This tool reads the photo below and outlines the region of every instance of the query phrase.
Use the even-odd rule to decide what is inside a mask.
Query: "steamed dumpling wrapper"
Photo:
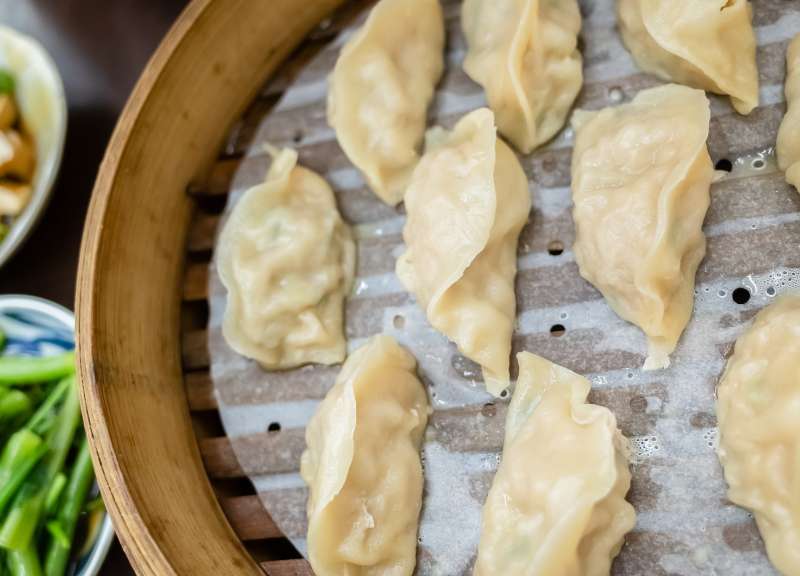
[[[423,477],[419,451],[427,422],[429,407],[425,390],[415,373],[416,361],[390,337],[380,335],[374,337],[348,357],[335,383],[319,407],[306,429],[307,448],[302,456],[301,475],[309,487],[307,548],[311,564],[317,576],[410,576],[415,568],[418,524],[423,488]]]
[[[581,275],[598,288],[615,312],[644,331],[649,343],[645,370],[669,366],[669,358],[691,316],[693,306],[695,273],[705,254],[706,243],[702,225],[710,200],[710,186],[714,172],[706,144],[709,129],[710,111],[708,99],[702,91],[672,84],[642,91],[628,104],[591,113],[575,113],[576,136],[572,164],[573,216],[576,228],[574,251]]]
[[[582,60],[576,42],[582,23],[577,0],[465,0],[462,9],[462,25],[468,48],[463,67],[468,76],[484,87],[489,105],[495,114],[498,129],[520,152],[527,153],[549,140],[563,127],[572,105],[582,86]]]
[[[481,536],[475,570],[475,576],[604,576],[609,574],[612,561],[619,552],[625,536],[635,525],[635,509],[624,499],[632,481],[628,463],[629,444],[617,428],[615,417],[607,408],[586,403],[591,384],[583,377],[533,354],[523,352],[518,354],[519,376],[507,416],[502,459],[483,509]]]
[[[730,96],[733,107],[741,114],[749,114],[759,103],[759,80],[756,62],[756,40],[752,25],[752,9],[748,0],[617,0],[619,27],[623,41],[636,62],[642,69],[663,79]]]
[[[800,294],[782,297],[757,315],[751,327],[737,341],[717,390],[717,412],[720,434],[718,452],[729,488],[728,495],[731,501],[752,511],[766,546],[769,559],[781,573],[791,576],[800,575],[800,447]]]
[[[422,142],[426,125],[426,112],[444,67],[444,23],[439,0],[380,0],[372,10],[366,22],[344,46],[331,76],[328,97],[328,122],[335,130],[338,141],[348,158],[364,175],[372,191],[387,204],[394,205],[401,201],[412,172],[419,159],[418,149]]]
[[[780,126],[777,139],[777,155],[780,168],[785,171],[786,181],[800,191],[800,34],[798,34],[789,45],[787,53],[787,74],[785,84],[785,93],[787,104],[787,111]]]
[[[407,249],[397,262],[397,274],[408,290],[414,293],[433,327],[454,341],[464,355],[481,365],[488,392],[497,395],[508,386],[511,342],[516,310],[514,283],[518,237],[528,217],[530,202],[527,179],[515,155],[497,136],[492,112],[484,108],[468,114],[459,121],[451,132],[435,129],[430,132],[426,152],[414,173],[406,195],[407,219],[403,234]]]
[[[331,364],[343,361],[346,350],[343,322],[344,299],[351,287],[355,270],[355,246],[350,228],[341,220],[331,188],[318,174],[297,165],[297,152],[285,149],[276,153],[265,182],[247,190],[234,207],[220,235],[216,252],[216,267],[228,293],[222,333],[230,346],[239,353],[255,360],[267,369],[286,369],[309,363]]]

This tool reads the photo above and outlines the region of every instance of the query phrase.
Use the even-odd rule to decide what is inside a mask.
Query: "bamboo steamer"
[[[217,413],[220,381],[211,382],[211,359],[219,365],[219,325],[209,321],[209,301],[220,295],[208,267],[221,210],[238,179],[254,184],[269,164],[257,146],[265,141],[294,143],[321,174],[329,174],[342,153],[316,132],[324,129],[324,99],[282,110],[280,106],[295,87],[318,86],[334,64],[338,38],[374,0],[327,0],[226,0],[195,0],[174,26],[143,75],[119,123],[99,175],[85,233],[78,290],[78,344],[84,415],[103,492],[125,549],[140,574],[268,574],[274,576],[311,576],[312,570],[285,539],[264,504],[295,539],[304,532],[299,491],[256,492],[247,476],[287,471],[282,463],[262,463],[259,456],[281,453],[280,445],[296,450],[302,429],[274,421],[262,434],[226,436]],[[712,128],[708,144],[713,160],[733,159],[734,171],[714,185],[714,201],[709,212],[709,256],[697,275],[706,324],[727,328],[745,323],[770,294],[757,295],[747,307],[735,300],[722,306],[717,300],[754,273],[764,275],[777,266],[800,270],[798,251],[784,250],[800,238],[796,219],[800,198],[785,184],[770,152],[783,111],[782,92],[788,4],[767,0],[755,12],[760,37],[759,58],[766,101],[749,117],[738,116],[720,97],[712,97]],[[595,346],[623,326],[600,312],[596,326],[566,326],[550,315],[557,305],[580,306],[581,315],[598,296],[580,279],[575,264],[559,259],[574,236],[570,217],[564,210],[537,210],[521,255],[540,255],[548,261],[530,260],[520,272],[524,289],[519,315],[536,312],[517,335],[524,345],[581,373],[620,372],[618,385],[593,389],[593,401],[612,407],[626,436],[649,439],[669,403],[700,452],[696,472],[718,464],[707,435],[713,425],[713,407],[690,394],[679,394],[683,371],[644,382],[631,380],[642,358],[621,345]],[[577,106],[592,109],[613,104],[659,81],[638,72],[624,77],[607,67],[620,54],[610,49],[590,54],[595,77],[584,86]],[[670,533],[644,529],[630,533],[614,573],[637,574],[659,565],[661,554],[684,555],[684,544]],[[523,166],[547,192],[551,208],[569,181],[570,147],[561,145],[523,158]],[[453,452],[498,449],[502,441],[503,403],[491,403],[461,411],[438,410],[443,430],[466,414],[479,418],[492,439],[452,447]],[[708,530],[706,542],[723,543],[732,554],[751,555],[760,541],[755,523],[731,517]],[[631,503],[645,511],[670,511],[657,505],[662,484],[650,477],[663,469],[644,460],[634,474]],[[391,258],[398,234],[360,245],[367,263]],[[368,223],[396,216],[373,198],[373,205],[351,213],[353,223]],[[478,89],[461,75],[443,80],[460,107]],[[727,330],[705,350],[721,364],[732,343]],[[444,379],[457,387],[471,378],[457,370],[457,354],[446,351],[439,356],[456,371]],[[717,375],[703,371],[686,382],[713,390]],[[405,303],[379,296],[364,299],[380,309]],[[358,203],[358,194],[338,196],[345,213]],[[592,30],[610,31],[601,11]],[[256,388],[262,373],[247,373],[247,385]],[[264,399],[241,400],[248,407]],[[291,510],[293,523],[280,517]],[[444,106],[440,115],[456,114]]]
[[[259,541],[279,535],[266,514],[236,486],[210,485],[197,444],[207,426],[214,426],[212,411],[192,416],[189,409],[214,406],[201,383],[184,382],[185,352],[182,359],[181,324],[184,272],[191,278],[192,265],[186,265],[186,244],[194,203],[186,191],[192,184],[216,177],[212,168],[229,129],[267,79],[317,23],[325,19],[342,0],[272,0],[266,3],[243,0],[195,0],[184,11],[163,41],[140,78],[117,125],[97,177],[83,239],[76,299],[78,356],[83,414],[101,490],[123,546],[138,574],[211,576],[245,574],[311,574],[309,567],[279,545],[247,550],[241,540],[257,534]],[[225,514],[239,521],[235,532]]]

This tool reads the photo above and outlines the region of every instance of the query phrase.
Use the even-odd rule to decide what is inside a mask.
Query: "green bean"
[[[0,424],[5,424],[11,422],[18,422],[20,417],[24,417],[30,413],[33,405],[28,395],[20,390],[12,389],[0,396]]]
[[[61,380],[51,391],[31,418],[26,423],[25,428],[40,434],[44,433],[49,427],[54,419],[53,409],[58,402],[60,402],[67,390],[74,385],[75,381],[74,376],[70,376]]]
[[[49,449],[39,436],[26,429],[21,429],[13,435],[7,442],[0,457],[0,512],[4,509],[34,467]]]
[[[0,546],[16,550],[24,550],[29,544],[42,516],[48,489],[53,480],[63,467],[80,419],[80,409],[77,392],[73,380],[53,426],[48,432],[47,438],[48,452],[17,493],[9,511],[0,528]]]
[[[49,517],[56,515],[62,492],[67,484],[67,477],[63,472],[59,472],[53,480],[47,494],[45,501],[45,515]]]
[[[32,543],[32,538],[39,522],[45,494],[41,491],[38,483],[29,482],[23,484],[16,495],[0,529],[0,546],[9,550],[22,551]]]
[[[70,474],[69,482],[64,492],[61,505],[56,520],[65,538],[53,537],[48,547],[44,567],[46,576],[63,576],[69,559],[72,541],[79,516],[93,481],[93,471],[87,439],[83,436],[78,454]]]
[[[11,550],[7,551],[7,563],[11,576],[41,576],[42,572],[41,565],[33,543],[30,543],[27,547],[21,550]]]
[[[61,523],[55,519],[46,524],[46,528],[56,546],[63,548],[69,549],[70,545],[70,539],[67,535]]]
[[[36,384],[60,379],[74,373],[74,352],[71,351],[55,355],[39,357],[13,356],[0,356],[0,384],[13,385]]]

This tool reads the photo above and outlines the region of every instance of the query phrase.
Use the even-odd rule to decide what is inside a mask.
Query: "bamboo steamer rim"
[[[182,13],[155,52],[136,85],[118,121],[98,174],[84,230],[76,294],[78,369],[83,416],[98,481],[120,541],[138,574],[183,574],[202,575],[263,574],[229,526],[205,474],[189,416],[180,358],[180,285],[191,204],[184,191],[191,182],[207,173],[228,131],[268,77],[315,25],[328,16],[343,0],[276,0],[266,3],[237,0],[193,0]]]

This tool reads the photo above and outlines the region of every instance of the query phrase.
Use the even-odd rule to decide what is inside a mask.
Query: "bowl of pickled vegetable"
[[[54,63],[43,47],[34,39],[0,24],[0,267],[12,256],[29,235],[46,207],[60,167],[66,133],[67,111],[62,80]]]
[[[102,504],[95,481],[87,439],[82,426],[74,360],[74,318],[71,312],[51,302],[28,296],[0,296],[0,462],[0,573],[15,576],[57,576],[68,575],[91,576],[98,572],[113,538],[113,528]]]

